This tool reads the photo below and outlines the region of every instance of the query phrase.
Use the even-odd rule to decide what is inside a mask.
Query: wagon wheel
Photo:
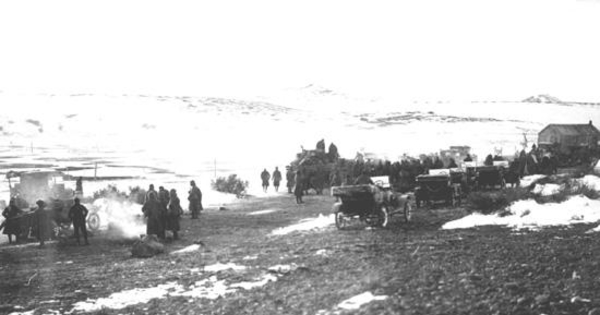
[[[336,227],[340,230],[342,230],[346,227],[347,221],[346,223],[347,219],[344,214],[344,213],[340,211],[341,206],[342,204],[338,202],[333,205],[332,210],[334,214]]]
[[[335,223],[336,227],[340,230],[342,230],[346,227],[348,218],[347,220],[346,216],[342,213],[344,212],[337,211],[339,212],[335,212]]]
[[[367,224],[368,224],[373,227],[383,227],[383,228],[387,227],[387,226],[389,222],[389,213],[386,205],[381,205],[376,211],[373,215],[369,216],[366,220]]]
[[[407,200],[406,204],[405,202],[403,213],[406,224],[407,223],[411,220],[412,214],[412,207],[409,201]]]
[[[87,219],[87,224],[89,228],[91,231],[95,231],[99,229],[100,225],[100,218],[98,214],[97,213],[93,213],[89,215]]]

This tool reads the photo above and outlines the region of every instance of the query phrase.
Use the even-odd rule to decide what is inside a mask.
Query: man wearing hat
[[[71,220],[72,220],[74,229],[74,234],[78,245],[80,245],[79,230],[83,234],[85,245],[89,245],[87,237],[86,222],[86,218],[88,214],[88,209],[84,206],[80,204],[80,199],[76,197],[74,200],[74,205],[70,209],[68,215]]]

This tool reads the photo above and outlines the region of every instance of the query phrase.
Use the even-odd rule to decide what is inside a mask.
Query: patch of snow
[[[357,295],[338,304],[337,307],[338,308],[346,310],[357,310],[363,305],[367,304],[374,301],[379,301],[387,299],[388,297],[383,295],[379,296],[374,295],[370,292],[366,292],[361,294]]]
[[[550,226],[563,226],[578,223],[593,223],[600,220],[600,200],[591,200],[584,196],[574,196],[562,203],[555,203],[539,204],[534,200],[524,200],[516,202],[507,208],[511,215],[501,217],[497,214],[491,215],[486,215],[475,213],[457,220],[448,222],[442,226],[442,229],[461,229],[487,225],[498,225],[510,227],[516,230],[528,228],[533,229]]]
[[[532,191],[534,194],[538,194],[544,196],[549,196],[560,193],[563,189],[564,191],[564,187],[565,186],[556,184],[548,183],[550,184],[545,184],[541,185],[537,183]]]
[[[268,282],[277,281],[277,277],[270,274],[265,274],[261,278],[251,282],[240,282],[227,285],[225,280],[219,280],[214,276],[196,282],[186,289],[175,281],[149,288],[138,288],[114,293],[106,298],[100,298],[96,300],[90,299],[80,302],[75,303],[73,309],[68,313],[79,312],[92,312],[100,310],[104,308],[115,309],[120,309],[137,304],[146,303],[153,299],[159,299],[168,296],[179,296],[196,298],[217,299],[227,294],[236,292],[238,288],[249,290],[266,285]],[[23,313],[15,313],[13,314],[33,315],[33,311]]]
[[[241,259],[243,260],[255,260],[259,257],[256,255],[252,255],[254,256],[246,256]]]
[[[276,276],[269,274],[264,274],[261,279],[251,282],[242,282],[231,284],[230,287],[232,287],[241,288],[246,290],[250,290],[257,287],[261,287],[265,285],[269,282],[273,282],[277,281],[278,278]]]
[[[316,250],[315,255],[320,256],[326,256],[330,255],[331,251],[329,250],[323,249],[321,249],[317,251]]]
[[[231,270],[238,271],[244,270],[248,267],[245,266],[237,265],[233,263],[222,264],[220,263],[215,263],[217,264],[209,265],[204,267],[204,271],[211,272],[216,272],[224,270],[233,269]]]
[[[535,175],[525,176],[521,179],[520,184],[521,187],[527,187],[541,179],[548,177],[545,175],[537,174]]]
[[[600,177],[593,175],[587,175],[580,179],[577,179],[576,182],[589,188],[600,192]]]
[[[170,295],[181,296],[199,298],[216,299],[220,297],[229,293],[235,292],[236,290],[229,289],[224,280],[217,280],[216,276],[209,277],[210,278],[198,281],[193,284],[187,291],[180,287],[179,286],[178,291]]]
[[[299,267],[295,264],[293,263],[290,265],[278,265],[272,266],[268,268],[269,271],[281,274],[286,274],[297,269]]]
[[[13,312],[8,315],[33,315],[35,311],[35,309],[33,310],[22,312]]]
[[[188,246],[179,250],[174,251],[169,254],[180,254],[192,252],[197,251],[201,248],[201,245],[197,244],[193,244],[193,245]]]
[[[266,209],[268,210],[263,210],[251,212],[246,215],[251,215],[251,216],[255,215],[259,215],[272,213],[278,211],[277,209]]]
[[[285,235],[297,231],[307,231],[317,229],[321,229],[329,226],[334,224],[334,214],[326,216],[319,214],[318,218],[310,218],[302,220],[298,223],[293,225],[281,228],[275,230],[270,234],[275,235]]]
[[[155,298],[162,298],[170,292],[173,292],[177,289],[181,290],[181,286],[174,282],[170,282],[165,284],[149,288],[137,288],[114,293],[106,298],[100,298],[96,300],[89,299],[85,301],[75,303],[72,311],[93,312],[98,311],[104,308],[115,309],[121,309],[131,305],[146,303]]]

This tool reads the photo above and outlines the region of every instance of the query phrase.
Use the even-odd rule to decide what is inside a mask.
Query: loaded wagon
[[[354,218],[364,222],[373,227],[387,227],[392,216],[401,215],[406,223],[410,221],[412,209],[410,203],[411,197],[407,194],[401,194],[393,191],[386,176],[381,177],[372,177],[374,184],[339,186],[333,186],[331,192],[332,196],[337,197],[339,201],[334,204],[332,209],[335,216],[335,224],[338,229],[344,229]]]

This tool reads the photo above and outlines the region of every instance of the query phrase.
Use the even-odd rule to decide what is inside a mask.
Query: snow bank
[[[545,175],[538,174],[536,175],[532,175],[523,177],[520,182],[520,186],[523,187],[527,187],[539,180],[548,177]]]
[[[221,264],[222,263],[217,263],[212,265],[206,266],[204,267],[204,271],[211,272],[216,272],[225,270],[230,269],[237,271],[245,270],[246,268],[245,266],[237,265],[233,263]]]
[[[598,191],[600,191],[600,177],[593,175],[587,175],[580,179],[577,179],[576,182],[582,185],[584,185],[591,189]]]
[[[544,196],[549,196],[560,193],[565,188],[564,185],[561,185],[549,183],[550,184],[536,184],[533,190],[531,191],[535,194],[538,194]]]
[[[307,231],[317,229],[321,229],[329,226],[334,224],[334,213],[328,216],[324,216],[321,214],[316,218],[311,218],[300,221],[300,223],[285,227],[274,230],[271,234],[274,235],[285,235],[297,231]]]
[[[521,229],[530,228],[534,229],[551,226],[563,226],[578,223],[593,223],[600,220],[600,200],[591,200],[584,196],[575,196],[562,203],[555,203],[539,204],[533,200],[525,200],[516,202],[506,209],[511,213],[503,217],[496,215],[484,215],[475,213],[460,219],[448,222],[442,226],[442,229],[460,229],[488,225],[497,225],[506,226],[515,229]]]

